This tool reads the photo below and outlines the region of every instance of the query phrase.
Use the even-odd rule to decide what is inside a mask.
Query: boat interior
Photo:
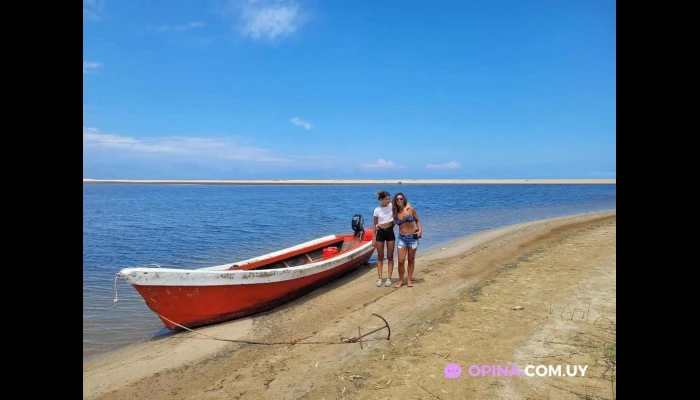
[[[343,235],[331,240],[319,243],[315,245],[267,259],[263,259],[243,266],[233,265],[229,270],[263,270],[284,268],[295,267],[316,262],[335,257],[356,247],[362,243],[359,237],[351,235]]]

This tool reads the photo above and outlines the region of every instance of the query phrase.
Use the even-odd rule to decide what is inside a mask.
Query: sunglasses
[[[396,198],[397,201],[403,201],[406,199],[402,198]]]

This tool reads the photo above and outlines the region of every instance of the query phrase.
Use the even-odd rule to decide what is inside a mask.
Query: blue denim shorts
[[[398,240],[398,248],[408,247],[412,249],[416,249],[417,248],[419,243],[419,239],[413,238],[413,234],[409,235],[403,235],[399,234],[397,238]]]

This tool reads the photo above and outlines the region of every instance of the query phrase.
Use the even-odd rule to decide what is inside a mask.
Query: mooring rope
[[[114,287],[115,293],[114,304],[114,308],[116,308],[118,300],[117,285],[117,280],[119,277],[118,273],[117,275],[115,275]]]
[[[114,289],[115,291],[114,308],[116,308],[118,300],[117,285],[117,280],[120,276],[120,274],[118,272],[115,276]],[[154,266],[158,268],[163,268],[158,264],[150,264],[146,267],[149,267]]]
[[[334,341],[310,341],[302,342],[296,339],[286,342],[263,342],[238,339],[224,339],[211,336],[191,329],[175,322],[163,316],[156,312],[158,316],[173,324],[190,332],[197,334],[219,341],[257,345],[285,345],[308,344],[352,344],[360,341],[354,338],[342,340],[338,342]],[[362,342],[378,340],[387,340],[385,339],[368,339],[366,340],[363,338]]]

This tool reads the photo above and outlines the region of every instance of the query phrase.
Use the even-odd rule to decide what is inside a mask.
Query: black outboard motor
[[[364,237],[364,220],[362,215],[360,214],[355,214],[352,218],[352,224],[351,222],[352,229],[354,233],[354,236],[360,238],[361,241]]]

